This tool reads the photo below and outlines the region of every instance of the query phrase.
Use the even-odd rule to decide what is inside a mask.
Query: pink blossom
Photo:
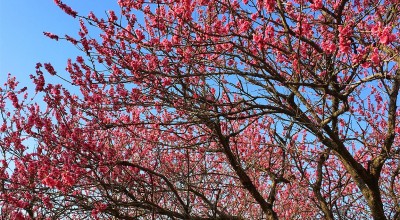
[[[323,7],[322,0],[314,0],[314,3],[310,5],[310,8],[314,10],[317,10],[322,8]]]
[[[371,60],[374,65],[378,65],[380,61],[379,53],[377,48],[375,48],[371,56]]]
[[[53,188],[54,187],[58,184],[57,183],[54,179],[50,177],[46,177],[42,182],[46,185]]]
[[[379,42],[386,45],[392,42],[396,39],[396,36],[390,32],[389,28],[385,28],[380,34],[379,36],[380,40]]]
[[[247,32],[250,28],[251,27],[251,23],[248,21],[244,21],[240,24],[239,31],[243,33],[243,32]]]

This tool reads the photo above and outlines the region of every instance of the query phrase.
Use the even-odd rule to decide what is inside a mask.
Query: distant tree
[[[67,61],[66,73],[55,71],[51,64],[38,64],[33,79],[38,97],[44,96],[44,104],[38,104],[31,100],[27,89],[18,87],[16,79],[11,76],[0,92],[1,123],[0,144],[2,152],[0,170],[0,214],[2,219],[299,219],[400,219],[400,111],[399,107],[400,65],[400,3],[394,0],[370,1],[272,0],[258,1],[214,0],[157,1],[119,0],[120,12],[109,11],[103,19],[91,13],[84,17],[60,1],[55,3],[68,14],[80,20],[79,38],[45,33],[50,38],[70,41],[88,55]],[[71,86],[47,84],[44,70],[69,82]]]

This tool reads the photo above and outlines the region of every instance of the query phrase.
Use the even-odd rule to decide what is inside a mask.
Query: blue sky
[[[28,75],[35,73],[35,66],[37,62],[45,63],[51,62],[59,75],[67,76],[68,74],[65,70],[68,58],[74,59],[78,55],[82,55],[80,51],[72,44],[64,40],[58,41],[52,40],[43,35],[43,31],[51,32],[60,36],[67,34],[71,36],[77,36],[79,29],[79,21],[67,15],[51,0],[0,0],[0,87],[6,80],[9,72],[20,82],[20,88],[27,86],[29,91],[33,91],[35,87]],[[87,15],[91,10],[99,17],[104,16],[106,11],[113,9],[118,11],[117,0],[104,0],[100,1],[88,0],[63,0],[81,15]],[[51,77],[48,73],[46,76],[46,82],[63,83],[58,77]],[[27,147],[36,145],[34,140],[26,140],[25,144]],[[41,103],[39,98],[35,97],[35,101]],[[12,170],[13,165],[9,166]]]
[[[38,62],[51,62],[58,73],[65,73],[65,67],[68,58],[74,58],[81,53],[71,44],[65,41],[55,41],[48,38],[43,35],[43,31],[51,32],[62,36],[65,34],[76,37],[79,30],[79,21],[67,15],[51,0],[0,0],[0,84],[4,83],[9,73],[17,77],[22,86],[32,87],[29,75],[35,73],[35,64]],[[117,0],[105,0],[101,1],[85,0],[64,0],[65,3],[69,5],[81,15],[87,15],[90,11],[94,11],[99,17],[105,15],[105,11],[112,9],[117,9]]]

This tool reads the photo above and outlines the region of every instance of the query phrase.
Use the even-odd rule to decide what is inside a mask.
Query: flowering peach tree
[[[87,56],[68,59],[66,71],[56,70],[48,63],[37,63],[36,74],[31,75],[34,87],[24,88],[11,74],[0,90],[0,219],[302,219],[400,219],[400,69],[400,2],[396,0],[153,0],[119,0],[120,11],[109,11],[103,15],[82,15],[59,0],[54,1],[61,9],[79,21],[80,27],[77,37],[45,32],[47,38],[70,41]],[[51,77],[60,79],[60,85],[46,82]]]

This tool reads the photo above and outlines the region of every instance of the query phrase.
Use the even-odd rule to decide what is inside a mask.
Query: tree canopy
[[[69,41],[87,56],[68,59],[66,70],[55,70],[50,63],[38,63],[33,78],[34,93],[19,85],[16,78],[11,76],[0,90],[0,160],[0,214],[2,219],[293,219],[400,219],[400,111],[399,107],[400,65],[400,2],[396,0],[171,0],[119,0],[120,11],[109,11],[103,15],[82,15],[59,0],[54,1],[63,11],[79,21],[80,27],[77,36],[44,32],[49,39]],[[59,77],[60,84],[46,83],[50,77]],[[43,105],[36,100],[43,96]]]

